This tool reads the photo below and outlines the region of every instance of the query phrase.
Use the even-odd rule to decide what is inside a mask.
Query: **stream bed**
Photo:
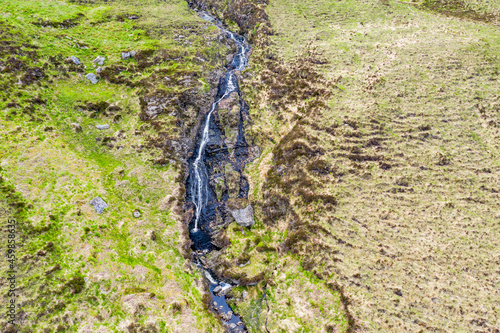
[[[245,38],[226,29],[223,24],[207,13],[200,10],[195,9],[200,17],[218,27],[226,37],[234,42],[237,50],[219,81],[216,95],[209,111],[205,116],[198,132],[193,153],[188,161],[189,167],[189,173],[186,184],[186,202],[187,210],[191,215],[189,221],[189,236],[192,242],[193,258],[195,263],[203,273],[208,283],[211,296],[211,307],[221,320],[226,331],[232,333],[248,332],[242,318],[234,313],[226,300],[226,293],[238,282],[225,280],[215,275],[207,265],[206,256],[211,252],[220,248],[212,241],[216,227],[222,227],[230,222],[230,212],[226,205],[231,198],[236,200],[247,199],[249,184],[243,172],[251,154],[250,148],[245,139],[244,130],[245,121],[249,119],[248,106],[243,99],[238,84],[238,73],[246,68],[250,47]],[[235,134],[229,138],[221,123],[220,109],[228,109],[231,102],[240,110],[235,114],[231,114]],[[229,184],[226,174],[228,168],[239,178],[236,184]],[[222,184],[222,188],[217,191],[215,183]]]

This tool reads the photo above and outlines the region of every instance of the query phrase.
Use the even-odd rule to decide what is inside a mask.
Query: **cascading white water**
[[[198,223],[206,198],[204,194],[207,189],[203,189],[205,183],[203,181],[201,172],[205,172],[205,171],[202,159],[205,148],[209,140],[209,129],[211,116],[220,101],[226,98],[231,92],[236,91],[237,87],[235,83],[236,79],[232,71],[229,75],[225,91],[222,97],[221,97],[212,104],[210,111],[207,115],[204,126],[197,156],[193,164],[193,168],[195,179],[194,186],[196,187],[195,196],[193,201],[196,209],[195,214],[195,226],[192,231],[194,233],[198,232]],[[231,35],[230,35],[232,39],[237,40]]]
[[[241,317],[233,312],[226,300],[225,293],[234,286],[227,283],[210,271],[210,268],[203,264],[200,258],[214,249],[210,234],[212,230],[210,224],[219,203],[212,196],[213,190],[209,184],[209,174],[215,158],[220,164],[230,152],[220,152],[209,158],[205,153],[205,148],[210,147],[211,141],[220,145],[220,130],[215,128],[213,134],[210,127],[214,119],[213,115],[217,110],[220,102],[228,97],[233,92],[239,92],[238,81],[235,72],[244,70],[248,62],[248,55],[250,47],[244,38],[224,28],[220,22],[206,13],[198,12],[202,18],[214,24],[232,40],[236,43],[237,51],[234,55],[232,63],[228,65],[226,74],[219,84],[216,97],[202,124],[198,147],[190,168],[190,190],[188,194],[195,207],[195,217],[194,226],[190,223],[193,228],[190,232],[190,238],[194,244],[196,264],[204,273],[209,284],[209,290],[212,297],[212,308],[220,317],[227,333],[243,333],[248,331]],[[239,132],[243,135],[242,126],[244,107],[240,100],[240,117]]]

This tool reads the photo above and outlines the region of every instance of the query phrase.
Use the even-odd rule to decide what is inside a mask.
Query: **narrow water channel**
[[[238,73],[246,68],[250,47],[245,38],[228,30],[212,16],[205,12],[197,10],[198,15],[205,20],[210,22],[219,28],[225,36],[236,44],[237,51],[233,56],[232,60],[227,66],[227,70],[220,79],[214,100],[200,127],[193,154],[189,161],[189,174],[186,185],[187,195],[186,199],[187,205],[192,213],[192,217],[189,223],[190,235],[195,262],[202,271],[209,285],[212,308],[221,320],[227,332],[234,333],[248,332],[242,318],[233,312],[226,300],[225,294],[238,282],[226,281],[214,274],[207,265],[204,259],[209,253],[219,248],[213,243],[214,226],[225,220],[229,212],[225,205],[228,199],[228,186],[224,170],[229,166],[239,174],[239,180],[236,191],[239,199],[246,199],[248,195],[248,183],[243,173],[245,165],[248,159],[248,151],[249,147],[245,139],[244,130],[244,119],[248,118],[248,106],[244,101],[238,85]],[[237,134],[232,142],[228,140],[220,124],[218,112],[220,104],[235,99],[233,92],[238,95],[239,114]],[[218,196],[214,187],[214,179],[223,180],[226,187],[222,195]]]

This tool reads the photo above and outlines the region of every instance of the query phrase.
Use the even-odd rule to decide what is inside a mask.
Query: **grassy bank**
[[[182,152],[171,148],[185,142],[186,134],[195,124],[205,102],[209,100],[212,75],[225,63],[228,47],[220,42],[218,31],[189,11],[185,2],[129,1],[97,2],[17,1],[13,0],[0,3],[0,45],[1,91],[0,95],[1,175],[11,194],[2,194],[2,203],[9,207],[20,201],[24,207],[19,216],[18,288],[18,327],[20,332],[117,332],[220,332],[219,322],[205,309],[199,273],[193,272],[186,257],[181,210],[183,199]],[[97,214],[89,201],[97,196],[103,198],[109,206],[102,214]],[[1,260],[2,302],[8,302],[5,280],[8,262]],[[161,100],[159,114],[148,114],[151,99]],[[97,74],[97,66],[103,70],[96,85],[85,78],[88,73]],[[3,312],[0,316],[2,331],[10,330]],[[136,51],[132,57],[123,60],[122,52]],[[93,62],[99,55],[105,58],[103,66]],[[95,125],[108,125],[109,129],[99,130]],[[71,56],[77,57],[82,64],[73,63]],[[140,210],[141,217],[133,217],[134,210]],[[6,220],[1,218],[4,232]]]
[[[286,235],[284,242],[276,240],[275,245],[295,254],[305,268],[324,280],[339,284],[343,289],[358,328],[367,331],[495,331],[498,327],[498,283],[494,277],[498,268],[498,232],[499,120],[499,69],[500,43],[496,21],[477,19],[476,15],[450,13],[409,2],[381,1],[275,1],[266,8],[274,32],[268,58],[284,59],[284,68],[292,69],[306,48],[317,50],[309,57],[328,82],[314,84],[329,91],[318,98],[327,99],[328,107],[307,107],[308,99],[293,102],[290,91],[296,87],[282,85],[284,75],[280,69],[261,69],[259,77],[248,80],[250,86],[266,81],[259,94],[249,88],[245,91],[252,96],[253,125],[265,154],[250,167],[255,202],[263,202],[263,217],[270,216],[267,229]],[[481,11],[496,19],[496,4],[481,3]],[[296,81],[308,73],[298,71]]]

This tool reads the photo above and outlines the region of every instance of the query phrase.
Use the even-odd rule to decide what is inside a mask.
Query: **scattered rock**
[[[131,56],[130,52],[122,52],[121,55],[122,55],[122,59],[125,60],[129,59]]]
[[[75,132],[82,132],[82,128],[80,124],[76,123],[71,123],[71,127],[73,128]]]
[[[241,298],[244,299],[246,298],[248,294],[246,290],[245,289],[242,293]]]
[[[76,57],[75,56],[71,56],[70,59],[75,65],[79,65],[81,64],[80,60]]]
[[[147,235],[147,236],[150,240],[155,241],[157,237],[156,236],[155,232],[152,230],[148,232]]]
[[[128,53],[130,53],[130,57],[134,58],[133,57],[137,54],[137,52],[133,50]]]
[[[101,198],[100,197],[96,197],[90,201],[90,203],[95,209],[98,214],[100,214],[105,210],[103,209],[108,208],[108,206],[106,202]]]
[[[248,205],[246,208],[242,209],[235,209],[230,211],[231,213],[238,225],[245,227],[249,227],[255,224],[253,213],[253,209],[251,205]]]
[[[96,70],[97,75],[98,74],[101,74],[102,72],[102,67],[98,67]]]
[[[88,73],[88,74],[84,76],[93,84],[97,84],[99,81],[97,77],[94,73]]]
[[[105,57],[101,56],[99,56],[95,59],[94,59],[93,63],[95,63],[100,66],[104,65]]]
[[[136,209],[135,211],[134,209],[133,215],[136,219],[137,218],[141,217],[141,213],[140,210]]]
[[[124,180],[119,182],[118,182],[114,185],[117,187],[122,187],[126,186],[130,184],[130,181],[128,180]]]
[[[132,20],[136,20],[140,18],[139,17],[138,15],[131,15],[127,17]]]
[[[96,128],[100,130],[102,130],[109,129],[109,125],[105,124],[103,125],[96,125]]]

